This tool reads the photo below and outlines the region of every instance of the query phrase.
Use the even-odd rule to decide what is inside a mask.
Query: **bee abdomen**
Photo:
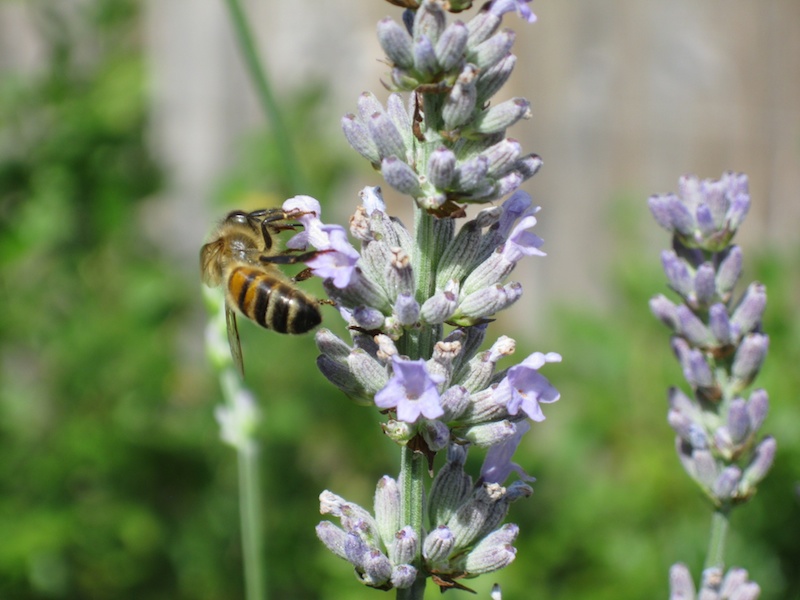
[[[299,334],[309,331],[321,322],[321,316],[317,303],[301,291],[282,281],[256,269],[240,266],[231,271],[228,284],[229,292],[236,305],[243,314],[263,327],[282,333]]]

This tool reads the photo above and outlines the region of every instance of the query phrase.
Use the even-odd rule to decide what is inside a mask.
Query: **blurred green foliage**
[[[242,597],[235,453],[220,443],[211,411],[219,399],[216,382],[194,349],[202,343],[197,274],[183,272],[141,234],[142,203],[159,190],[163,174],[146,149],[145,73],[138,40],[137,1],[96,0],[85,3],[79,19],[63,19],[52,3],[39,5],[39,23],[50,54],[44,68],[32,74],[4,73],[0,94],[0,261],[3,308],[0,335],[0,598],[27,600],[51,598],[217,600]],[[667,330],[648,313],[647,300],[665,287],[655,255],[645,254],[639,218],[646,218],[642,201],[612,207],[608,221],[619,229],[612,309],[603,315],[581,300],[555,310],[547,330],[536,342],[520,340],[519,354],[538,349],[560,351],[565,361],[546,370],[563,395],[521,447],[518,461],[538,479],[534,497],[513,507],[511,518],[521,526],[518,560],[502,573],[471,582],[485,599],[493,580],[503,583],[506,598],[640,599],[666,596],[668,565],[685,560],[698,575],[704,557],[710,510],[681,469],[665,419],[667,386],[681,384],[681,372],[669,350]],[[315,538],[319,492],[326,488],[369,506],[377,477],[397,470],[397,450],[381,434],[374,411],[357,407],[327,385],[314,367],[315,350],[311,338],[267,335],[246,323],[241,325],[248,382],[264,405],[263,452],[269,582],[272,598],[375,599],[380,593],[357,585],[347,564],[329,554]],[[771,337],[771,351],[759,384],[769,390],[773,409],[765,428],[779,439],[777,464],[753,502],[734,513],[728,562],[746,567],[765,590],[764,598],[800,599],[800,508],[796,487],[800,477],[800,438],[797,434],[800,345],[800,257],[747,251],[749,276],[766,282],[770,299],[764,327]],[[313,135],[323,94],[314,89],[295,102],[289,119],[298,135],[298,152],[316,167],[307,192],[328,200],[351,165],[331,142]],[[282,186],[274,168],[276,145],[261,132],[245,144],[237,169],[219,185],[218,197],[229,203]],[[92,59],[77,53],[89,44]],[[337,322],[333,310],[326,308],[329,323]],[[431,585],[428,598],[440,597]]]

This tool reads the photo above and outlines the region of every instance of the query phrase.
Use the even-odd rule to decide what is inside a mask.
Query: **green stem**
[[[267,596],[265,570],[261,568],[264,564],[263,535],[260,510],[261,504],[261,492],[259,482],[259,454],[257,445],[253,442],[238,450],[238,457],[240,510],[244,564],[244,571],[247,600],[265,600]]]
[[[234,30],[245,64],[255,88],[258,99],[272,127],[279,148],[278,159],[290,193],[298,193],[303,189],[303,185],[295,155],[292,149],[292,140],[282,118],[281,113],[259,56],[252,32],[239,0],[226,0]]]
[[[705,563],[704,569],[715,567],[724,568],[724,550],[726,537],[729,525],[729,507],[722,507],[715,510],[712,519],[709,548]]]
[[[421,541],[422,537],[424,485],[423,479],[424,473],[424,456],[405,446],[401,449],[401,471],[400,475],[401,491],[401,510],[404,524],[411,526]],[[418,569],[419,575],[411,588],[397,590],[397,600],[423,600],[425,585],[425,576],[420,571],[420,552],[418,548],[414,563]]]

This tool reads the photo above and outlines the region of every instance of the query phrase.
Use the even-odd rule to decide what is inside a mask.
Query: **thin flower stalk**
[[[225,311],[225,299],[222,290],[203,287],[210,318],[206,330],[206,350],[210,361],[218,375],[223,396],[224,404],[215,409],[215,416],[219,424],[221,440],[237,451],[240,515],[246,600],[266,600],[266,575],[262,520],[263,499],[259,473],[260,465],[260,447],[256,434],[261,418],[261,413],[251,392],[244,386],[233,362],[228,344]]]
[[[777,444],[772,436],[759,436],[768,408],[767,391],[752,387],[766,356],[769,340],[760,327],[766,304],[766,288],[758,282],[750,283],[738,298],[733,292],[742,272],[742,251],[731,242],[751,206],[746,175],[726,172],[719,180],[701,180],[693,176],[683,176],[679,183],[679,194],[652,195],[648,204],[657,222],[672,234],[672,249],[662,253],[662,262],[669,286],[678,298],[677,303],[660,294],[650,301],[651,310],[672,332],[672,347],[691,391],[689,395],[675,386],[669,390],[668,422],[676,433],[676,449],[685,470],[711,502],[714,512],[700,598],[758,597],[758,585],[746,582],[746,572],[733,570],[723,578],[725,542],[731,510],[750,499],[772,465]],[[673,598],[695,598],[694,586],[687,585],[688,570],[677,564],[671,577]],[[743,588],[734,596],[723,594],[729,580]]]

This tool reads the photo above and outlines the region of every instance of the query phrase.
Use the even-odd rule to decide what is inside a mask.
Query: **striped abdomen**
[[[299,334],[309,331],[321,322],[321,316],[317,302],[288,282],[260,269],[249,266],[237,266],[231,270],[228,279],[228,298],[243,314],[263,327],[282,333]]]

